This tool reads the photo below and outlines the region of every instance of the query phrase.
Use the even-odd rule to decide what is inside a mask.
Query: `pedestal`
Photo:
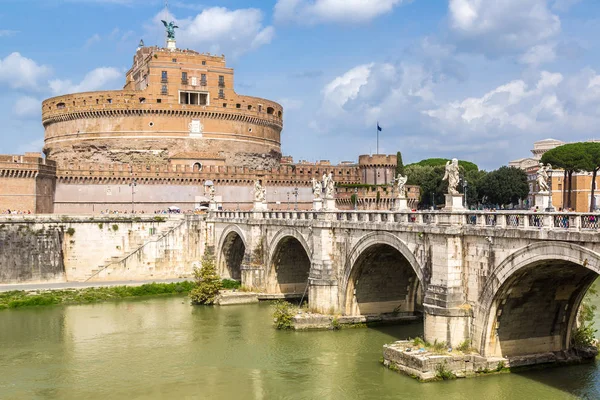
[[[323,206],[323,201],[320,199],[314,199],[313,202],[313,210],[318,211],[322,210]]]
[[[168,39],[167,42],[167,49],[171,50],[172,51],[176,50],[176,43],[175,39]]]
[[[253,211],[267,211],[268,209],[267,203],[265,202],[257,202],[255,201],[253,205]]]
[[[452,211],[463,210],[465,209],[463,205],[463,195],[461,194],[446,194],[445,197],[445,206],[443,210],[446,211]]]
[[[409,210],[407,203],[407,199],[405,198],[398,198],[395,200],[394,211],[405,211]]]
[[[324,198],[324,203],[323,205],[325,210],[331,211],[335,211],[336,209],[336,203],[335,199],[331,199],[327,198],[325,200]]]
[[[550,197],[551,197],[549,192],[540,192],[536,194],[535,195],[535,207],[540,209],[541,210],[545,210],[549,208],[554,208],[552,207]]]

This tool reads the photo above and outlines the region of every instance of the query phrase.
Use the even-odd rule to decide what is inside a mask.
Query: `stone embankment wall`
[[[204,252],[205,237],[204,220],[202,216],[140,217],[113,216],[97,217],[35,216],[8,216],[0,218],[0,284],[50,282],[166,279],[190,276],[194,266],[198,265]]]

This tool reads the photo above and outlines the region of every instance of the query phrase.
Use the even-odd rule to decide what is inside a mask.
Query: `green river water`
[[[185,297],[170,297],[76,306],[40,307],[0,312],[0,399],[529,399],[600,398],[600,365],[593,364],[425,384],[388,370],[379,363],[383,344],[399,339],[419,335],[422,331],[422,324],[387,327],[313,332],[281,332],[272,327],[272,311],[269,304],[221,307],[192,307]]]

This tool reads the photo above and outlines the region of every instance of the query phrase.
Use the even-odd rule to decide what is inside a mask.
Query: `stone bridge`
[[[569,349],[570,336],[582,298],[600,272],[600,215],[589,214],[513,212],[433,212],[347,211],[326,212],[296,211],[232,212],[211,212],[206,222],[207,245],[214,248],[218,267],[223,276],[241,280],[244,286],[280,295],[306,295],[310,307],[324,313],[359,315],[390,313],[423,313],[424,335],[427,341],[445,341],[455,346],[469,338],[483,356],[515,356]]]

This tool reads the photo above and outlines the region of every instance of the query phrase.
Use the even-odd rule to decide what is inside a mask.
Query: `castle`
[[[127,73],[123,90],[101,91],[63,95],[45,100],[42,105],[42,122],[45,129],[44,155],[29,152],[23,156],[0,155],[0,212],[15,211],[41,213],[99,213],[107,210],[152,212],[174,206],[184,210],[193,210],[206,201],[206,183],[214,183],[219,204],[224,208],[249,209],[252,202],[252,183],[260,178],[267,187],[267,200],[275,208],[296,207],[306,209],[312,205],[312,178],[319,178],[325,173],[333,173],[338,184],[338,206],[352,209],[354,194],[361,208],[390,208],[396,155],[359,156],[359,161],[331,165],[328,161],[294,163],[291,157],[281,157],[281,142],[284,111],[281,105],[267,99],[238,95],[234,89],[234,71],[226,66],[225,57],[176,48],[173,40],[169,40],[167,48],[139,46],[133,58],[133,66]],[[408,187],[409,204],[415,208],[419,197],[418,188]]]

